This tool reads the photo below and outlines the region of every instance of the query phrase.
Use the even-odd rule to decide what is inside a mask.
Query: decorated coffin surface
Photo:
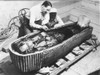
[[[33,33],[27,35],[16,40],[12,43],[11,44],[9,48],[10,50],[10,55],[13,62],[15,66],[19,68],[22,72],[27,72],[35,70],[38,70],[43,67],[51,64],[57,60],[58,59],[64,56],[69,53],[72,49],[80,44],[91,37],[92,29],[92,27],[87,27],[89,28],[86,28],[79,33],[78,33],[74,35],[69,38],[64,39],[62,42],[58,43],[58,41],[55,41],[53,45],[49,47],[45,47],[44,49],[39,49],[41,50],[33,48],[32,49],[31,48],[32,52],[26,53],[20,53],[20,51],[23,52],[30,49],[28,48],[30,44],[30,46],[34,47],[33,42],[35,40],[34,38],[41,34],[41,32],[35,34]],[[55,29],[51,31],[47,32],[48,33],[54,31],[58,31],[59,29],[63,29],[63,31],[65,27],[65,31],[67,26],[64,27],[60,27],[62,28]],[[22,46],[24,44],[20,45],[17,45],[21,43],[21,42],[22,42],[26,45]],[[42,35],[45,35],[43,36],[48,35],[43,33],[42,33]],[[44,39],[42,42],[41,46],[42,45],[45,43],[43,43]],[[50,38],[51,40],[50,35],[49,38],[46,39],[49,39],[50,41]],[[28,43],[29,45],[27,46],[28,45],[24,43]],[[54,38],[52,38],[52,39],[54,42]],[[67,36],[66,34],[65,36]],[[21,46],[23,47],[20,47]]]

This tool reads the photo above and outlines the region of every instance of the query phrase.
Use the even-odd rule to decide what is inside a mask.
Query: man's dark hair
[[[47,1],[44,1],[42,5],[46,7],[49,6],[53,7],[52,6],[52,3],[50,1],[46,0]]]

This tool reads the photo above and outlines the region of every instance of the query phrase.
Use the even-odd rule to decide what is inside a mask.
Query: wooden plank
[[[50,74],[51,75],[57,75],[58,74],[65,69],[67,69],[72,65],[78,61],[89,53],[96,47],[98,46],[93,47],[93,46],[89,49],[84,51],[84,53],[80,55],[75,59],[72,61],[68,63],[66,63],[61,67],[59,67]]]

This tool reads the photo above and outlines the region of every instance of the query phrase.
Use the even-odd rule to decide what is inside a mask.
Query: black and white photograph
[[[100,0],[0,0],[0,75],[100,75]]]

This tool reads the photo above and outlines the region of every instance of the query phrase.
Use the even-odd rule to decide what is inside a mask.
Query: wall
[[[97,12],[95,13],[100,14],[99,9],[100,11],[100,0],[83,0],[82,3],[82,5],[86,7],[87,8],[92,9],[90,10],[94,10],[94,12]]]

